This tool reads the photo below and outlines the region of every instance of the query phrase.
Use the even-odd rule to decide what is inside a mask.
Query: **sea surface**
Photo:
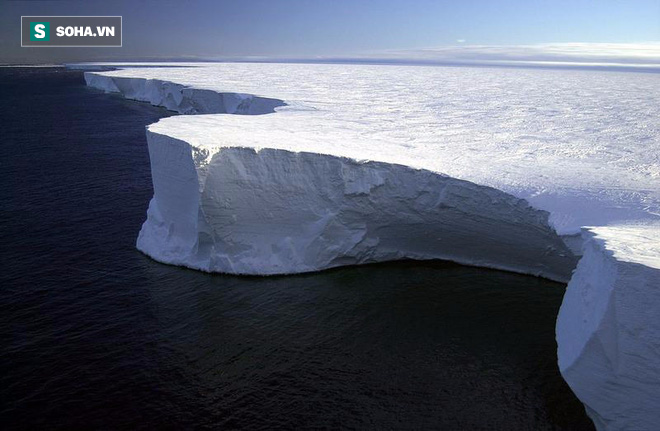
[[[156,263],[140,253],[134,246],[152,191],[144,126],[172,113],[85,87],[81,72],[55,68],[0,68],[0,429],[308,429],[593,430],[583,408],[560,377],[556,364],[554,324],[565,286],[537,278],[440,262],[403,262],[337,269],[309,275],[264,278],[211,275]]]

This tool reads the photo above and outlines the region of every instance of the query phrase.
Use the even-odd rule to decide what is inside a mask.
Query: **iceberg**
[[[165,118],[147,127],[154,193],[136,247],[156,260],[206,271],[259,275],[307,272],[344,265],[401,259],[439,259],[536,275],[569,283],[557,322],[558,361],[562,375],[582,402],[599,430],[654,429],[660,418],[660,326],[656,311],[660,309],[659,270],[660,199],[657,120],[660,83],[656,74],[570,71],[392,66],[269,64],[190,64],[177,67],[130,68],[84,73],[88,85],[185,114],[199,114]]]

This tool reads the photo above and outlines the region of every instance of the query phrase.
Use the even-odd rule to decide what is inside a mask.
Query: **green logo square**
[[[50,22],[30,22],[30,41],[50,41],[50,30],[49,32]]]

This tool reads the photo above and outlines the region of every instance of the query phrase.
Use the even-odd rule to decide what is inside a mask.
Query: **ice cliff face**
[[[360,161],[315,153],[293,152],[278,149],[220,148],[212,155],[187,143],[153,131],[153,125],[148,132],[154,191],[147,218],[138,238],[138,248],[158,260],[208,271],[242,274],[278,274],[308,272],[337,266],[400,259],[445,259],[462,263],[529,273],[559,280],[567,280],[575,258],[547,223],[547,213],[533,209],[525,201],[491,188],[400,165]]]
[[[549,72],[527,80],[528,71],[500,71],[483,74],[481,70],[425,68],[357,67],[349,75],[339,66],[271,65],[221,65],[207,69],[141,69],[85,74],[88,85],[183,113],[276,114],[270,115],[205,115],[170,117],[147,128],[154,192],[137,244],[140,250],[160,261],[204,270],[246,274],[274,274],[312,271],[335,266],[405,258],[424,259],[435,258],[568,280],[577,260],[555,233],[573,234],[583,230],[584,242],[575,237],[573,247],[584,254],[571,278],[557,324],[559,367],[565,379],[583,402],[599,430],[655,430],[660,422],[660,322],[658,224],[660,163],[653,149],[658,149],[656,76],[573,73],[563,81]],[[441,98],[425,87],[435,81],[442,83]],[[471,84],[456,93],[448,83],[459,86],[467,73]],[[250,94],[275,94],[279,100]],[[502,100],[502,84],[507,84],[506,100]],[[636,103],[620,103],[626,96]],[[528,89],[530,81],[543,84]]]
[[[154,79],[116,77],[112,78],[89,72],[84,74],[87,85],[101,89],[107,92],[121,93],[124,97],[134,100],[148,102],[156,106],[162,106],[169,110],[184,114],[201,114],[222,113],[256,115],[274,112],[275,107],[285,105],[281,100],[255,96],[249,94],[231,93],[220,93],[210,90],[191,88],[171,82]]]
[[[562,375],[582,402],[599,430],[657,430],[660,405],[660,321],[658,315],[660,300],[660,226],[652,224],[620,227],[594,228],[585,232],[584,254],[569,284],[557,321],[557,334],[559,365]]]

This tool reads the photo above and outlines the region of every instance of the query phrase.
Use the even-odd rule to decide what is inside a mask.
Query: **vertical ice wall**
[[[599,430],[656,430],[660,423],[660,289],[660,226],[652,224],[591,229],[585,232],[584,254],[569,284],[557,321],[557,335],[559,364],[562,375],[582,402]]]
[[[209,151],[153,131],[148,131],[154,193],[146,221],[138,237],[137,248],[158,260],[208,271],[243,274],[279,274],[315,271],[336,266],[401,259],[445,259],[463,263],[538,275],[557,280],[568,280],[576,259],[547,223],[547,213],[533,209],[525,201],[491,188],[404,166],[373,162],[365,162],[314,153],[298,153],[276,149],[222,148]]]

